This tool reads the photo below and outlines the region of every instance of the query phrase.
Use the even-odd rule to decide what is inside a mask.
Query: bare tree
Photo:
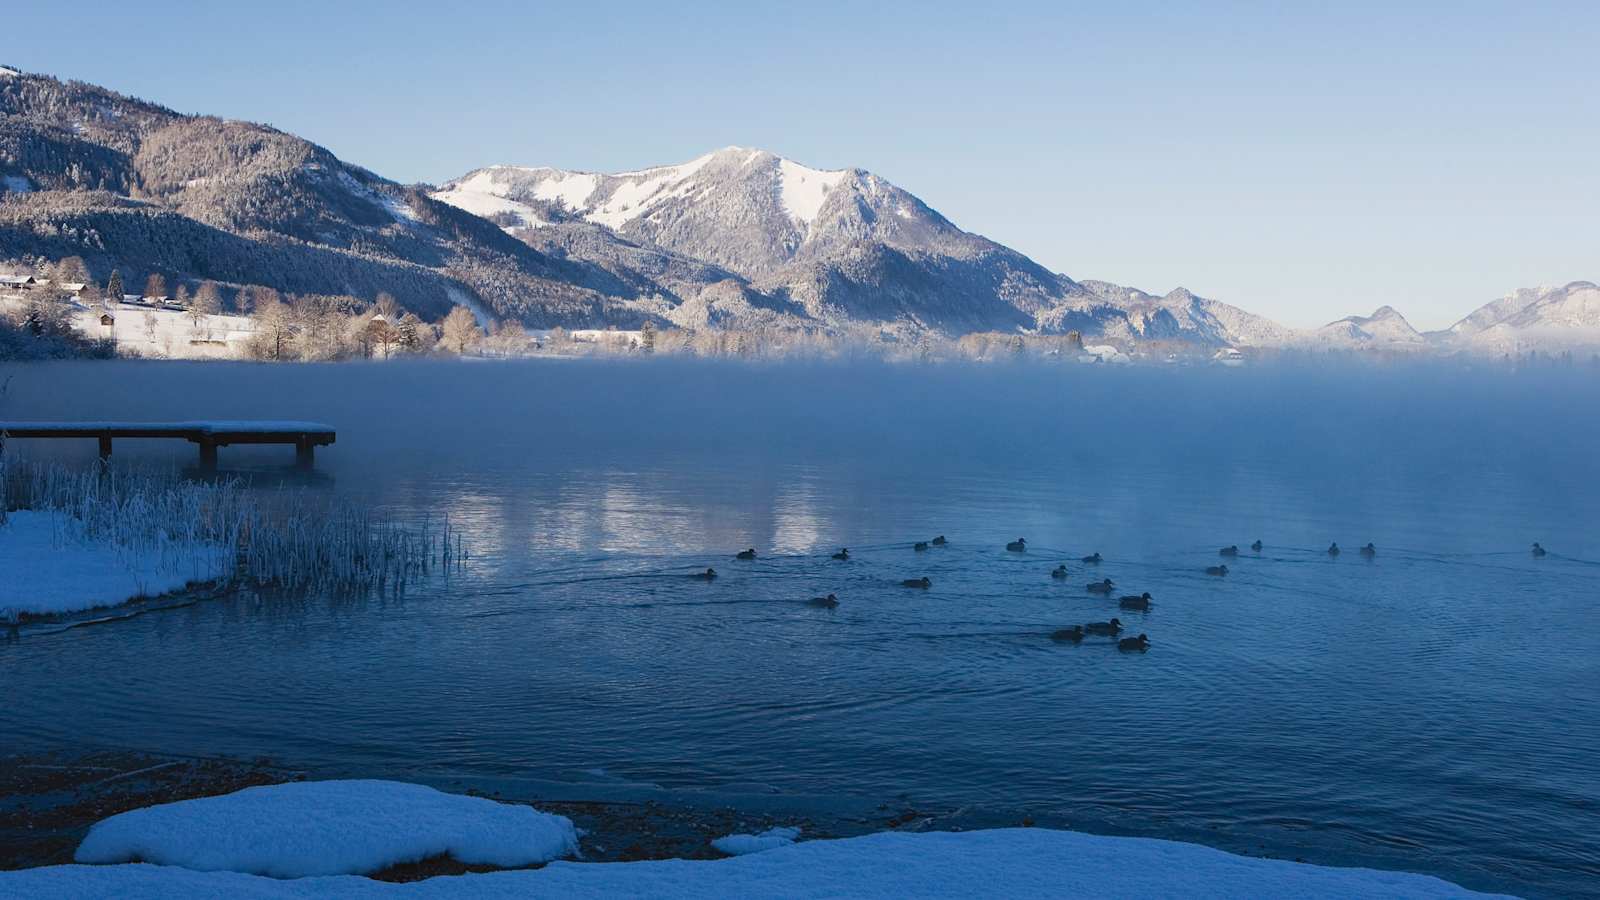
[[[147,298],[158,298],[167,296],[167,285],[164,276],[158,272],[149,274],[145,284],[143,296]]]
[[[441,323],[442,342],[446,348],[458,354],[464,354],[470,348],[481,342],[484,336],[471,311],[462,306],[455,306]]]

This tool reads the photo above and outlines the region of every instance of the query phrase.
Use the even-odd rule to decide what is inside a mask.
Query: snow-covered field
[[[95,824],[74,855],[79,863],[105,864],[141,861],[199,871],[228,871],[283,878],[365,873],[446,854],[461,862],[511,868],[538,864],[577,853],[577,835],[570,820],[522,806],[476,797],[447,794],[426,786],[388,781],[357,780],[290,783],[249,788],[227,795],[182,801],[121,813]]]
[[[131,303],[117,302],[109,305],[76,303],[72,318],[73,327],[88,338],[114,339],[121,353],[159,359],[235,359],[244,357],[247,344],[254,334],[254,323],[248,316],[228,315],[202,316],[197,320],[186,311]],[[22,294],[0,294],[0,312],[15,314],[27,300]],[[108,315],[112,324],[103,324]]]
[[[675,860],[596,864],[556,861],[540,869],[438,877],[402,885],[346,875],[277,879],[230,871],[205,871],[147,864],[58,866],[0,873],[0,896],[60,900],[64,898],[297,898],[338,896],[362,898],[639,897],[701,898],[718,897],[1000,897],[1203,898],[1278,897],[1317,898],[1447,898],[1483,896],[1430,876],[1365,869],[1335,868],[1239,856],[1192,844],[1140,838],[1106,837],[1043,828],[912,834],[888,832],[847,839],[803,842],[717,861]],[[458,826],[449,809],[423,804],[408,818],[383,807],[370,823],[355,823],[358,842],[328,826],[314,800],[323,783],[306,784],[303,819],[251,821],[247,807],[218,807],[232,814],[172,819],[161,833],[167,843],[191,845],[193,854],[212,859],[206,844],[247,849],[252,868],[292,872],[296,860],[361,845],[364,864],[430,849],[415,841],[423,820],[443,811],[446,830]],[[366,838],[386,834],[396,852],[384,855]],[[506,833],[483,832],[492,841],[508,840],[521,823]],[[84,847],[95,841],[105,822],[92,832]],[[277,827],[306,829],[305,837]]]
[[[224,576],[232,560],[221,546],[170,541],[134,549],[86,536],[81,522],[64,512],[23,510],[9,513],[0,529],[0,621],[22,614],[62,614],[122,603],[136,598],[155,596],[182,589],[190,583],[213,580]]]
[[[122,353],[153,358],[182,359],[233,359],[245,356],[245,346],[254,334],[254,324],[248,317],[231,315],[200,316],[198,322],[185,311],[118,303],[106,311],[97,306],[79,310],[74,315],[74,325],[79,331],[92,338],[113,338]],[[102,324],[101,316],[109,313],[114,323],[109,327]]]

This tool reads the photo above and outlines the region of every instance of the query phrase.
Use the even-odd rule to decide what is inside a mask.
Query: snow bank
[[[800,834],[800,829],[795,827],[775,827],[758,835],[740,834],[726,836],[712,841],[712,847],[724,853],[736,856],[765,851],[793,844]]]
[[[834,897],[1083,896],[1121,898],[1228,898],[1269,896],[1307,898],[1452,898],[1482,896],[1433,877],[1375,870],[1331,868],[1237,856],[1195,845],[1149,839],[1106,837],[1040,829],[1015,829],[958,833],[883,833],[845,840],[804,842],[762,853],[715,861],[677,860],[603,864],[556,862],[542,869],[437,878],[409,884],[389,884],[356,877],[330,877],[283,881],[230,873],[210,873],[142,865],[107,867],[65,866],[0,873],[0,895],[39,898],[296,898],[329,896],[418,900],[506,897]]]
[[[117,863],[137,860],[201,871],[228,871],[284,878],[372,872],[393,865],[446,854],[463,863],[512,867],[538,864],[578,852],[576,833],[570,820],[522,806],[475,797],[447,794],[426,786],[387,781],[353,780],[294,783],[248,788],[231,794],[170,803],[115,815],[94,825],[74,855],[79,863]]]
[[[53,615],[115,605],[140,597],[157,596],[185,588],[191,582],[213,581],[230,572],[232,559],[221,545],[168,541],[134,551],[109,541],[86,538],[81,522],[66,513],[22,510],[10,512],[0,530],[0,620],[7,620],[18,614]]]

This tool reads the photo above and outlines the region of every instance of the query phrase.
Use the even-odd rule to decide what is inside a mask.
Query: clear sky
[[[804,2],[769,4],[461,2],[424,4],[335,2],[198,3],[81,1],[12,3],[1,16],[0,64],[103,84],[177,109],[268,122],[395,180],[439,182],[494,162],[616,171],[685,160],[722,145],[762,147],[822,169],[859,165],[913,192],[959,225],[1019,249],[1054,270],[1164,292],[1178,285],[1301,326],[1394,304],[1420,328],[1440,327],[1513,288],[1600,277],[1600,2],[1095,3]]]

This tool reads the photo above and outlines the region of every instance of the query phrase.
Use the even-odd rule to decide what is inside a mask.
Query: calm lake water
[[[1472,887],[1551,897],[1595,892],[1600,864],[1600,375],[1587,369],[1515,374],[1436,369],[1279,372],[755,366],[653,363],[422,364],[327,367],[115,363],[17,366],[0,418],[282,418],[326,420],[340,429],[305,490],[349,493],[408,518],[449,513],[473,553],[464,572],[396,599],[225,600],[0,643],[0,743],[5,751],[113,747],[186,754],[260,755],[330,773],[583,781],[605,776],[689,791],[739,786],[966,812],[975,823],[1017,821],[1197,841],[1233,850],[1434,873]],[[1153,641],[1147,654],[1122,654],[1102,638],[1059,646],[1050,630],[1116,615]],[[222,466],[276,491],[288,448],[224,448]],[[119,465],[192,465],[189,445],[129,442],[116,448]],[[1083,588],[1101,577],[1156,598],[1150,613],[1127,613]],[[8,452],[92,462],[94,446],[15,442]],[[1202,574],[1222,546],[1259,540],[1220,579]],[[910,543],[943,533],[951,545],[917,554]],[[802,602],[832,591],[842,602],[830,612]],[[710,585],[686,577],[710,564],[724,576]],[[931,591],[906,590],[899,580],[927,575]],[[1018,535],[1030,541],[1026,555],[1003,550]]]

